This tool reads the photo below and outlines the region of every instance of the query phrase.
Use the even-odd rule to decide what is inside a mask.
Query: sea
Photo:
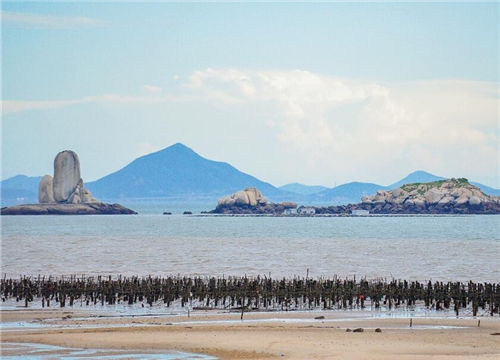
[[[140,215],[72,216],[1,216],[1,274],[7,277],[30,276],[93,275],[156,276],[178,275],[201,276],[217,276],[326,277],[388,279],[500,282],[500,215],[323,217],[262,217],[204,216],[199,214],[201,208],[176,207],[171,215],[163,215],[158,208],[143,208]],[[194,215],[182,215],[183,210],[191,210]]]

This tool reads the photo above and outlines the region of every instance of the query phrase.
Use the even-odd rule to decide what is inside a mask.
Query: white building
[[[368,210],[364,210],[358,209],[360,210],[352,210],[352,215],[359,216],[364,216],[369,215],[369,211]]]
[[[295,208],[288,208],[283,211],[283,215],[296,215],[297,213],[297,209]]]
[[[298,209],[298,213],[301,215],[314,215],[315,213],[315,208],[313,207],[302,207]]]

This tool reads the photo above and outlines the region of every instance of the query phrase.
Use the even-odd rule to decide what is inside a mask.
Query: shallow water
[[[217,217],[141,215],[135,216],[2,216],[1,271],[9,277],[23,274],[38,275],[84,274],[165,275],[179,274],[188,275],[240,275],[305,276],[309,268],[309,276],[343,276],[400,278],[424,280],[499,281],[500,255],[500,216],[349,217],[345,218]]]
[[[2,359],[14,359],[18,360],[23,359],[39,359],[43,360],[54,359],[70,360],[77,359],[133,359],[156,360],[213,360],[218,358],[206,355],[181,352],[155,353],[154,352],[148,353],[140,352],[136,353],[122,350],[114,350],[108,349],[104,350],[92,349],[81,349],[69,348],[51,345],[32,343],[2,343]]]

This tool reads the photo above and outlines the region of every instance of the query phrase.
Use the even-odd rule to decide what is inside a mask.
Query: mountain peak
[[[227,163],[209,160],[201,156],[192,149],[181,143],[176,143],[163,149],[136,159],[126,166],[118,171],[86,185],[97,196],[108,199],[178,197],[176,198],[217,197],[224,196],[245,187],[257,187],[268,196],[285,196],[284,192],[269,184],[255,178],[238,170]]]
[[[181,143],[176,143],[166,147],[162,149],[152,153],[147,154],[135,160],[136,161],[140,159],[149,159],[153,158],[159,160],[166,157],[174,157],[185,160],[191,158],[200,158],[202,157],[192,149],[185,145]]]
[[[445,178],[438,176],[422,170],[418,170],[409,174],[405,177],[397,182],[390,185],[385,188],[391,189],[398,188],[404,184],[417,183],[424,183],[436,181],[445,179]]]
[[[162,152],[186,152],[195,153],[194,150],[193,150],[187,146],[179,142],[158,151],[157,153]]]
[[[414,176],[436,176],[426,171],[422,170],[415,170],[407,175],[407,177]]]
[[[189,150],[193,151],[192,149],[182,143],[178,142],[174,144],[167,147],[166,149],[176,149]]]

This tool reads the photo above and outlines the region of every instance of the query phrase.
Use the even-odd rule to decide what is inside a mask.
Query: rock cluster
[[[491,202],[499,202],[498,198],[486,195],[478,188],[470,184],[466,179],[461,178],[459,179],[452,179],[426,183],[406,184],[399,188],[389,191],[378,191],[374,196],[366,196],[362,198],[362,204],[383,205],[387,204],[396,205],[409,205],[419,207],[425,207],[434,205],[443,206],[454,205],[458,206],[463,205],[477,206],[482,203]]]
[[[78,156],[74,151],[66,150],[57,154],[54,161],[54,177],[47,175],[43,176],[39,184],[39,203],[44,204],[50,204],[54,203],[65,204],[71,204],[94,203],[99,202],[91,194],[89,190],[83,187],[83,181],[80,175],[80,164]]]
[[[76,215],[137,214],[136,212],[119,204],[108,204],[99,201],[92,196],[89,190],[84,188],[83,181],[80,176],[80,165],[78,155],[72,151],[67,150],[58,153],[54,161],[54,177],[47,175],[43,176],[39,184],[39,204],[26,204],[9,207],[0,208],[0,215]]]
[[[480,189],[472,185],[465,179],[451,179],[427,183],[406,184],[399,188],[389,191],[378,191],[375,195],[363,197],[362,202],[357,204],[353,204],[323,207],[314,207],[314,216],[326,216],[330,215],[341,216],[350,215],[357,210],[365,210],[372,214],[500,214],[500,197],[489,196],[482,193]],[[285,209],[297,208],[297,204],[292,202],[274,203],[268,203],[257,189],[250,188],[220,199],[216,208],[208,213],[216,214],[281,215],[285,214]]]
[[[44,175],[46,176],[43,176],[39,184],[38,193],[38,197],[39,203],[53,203],[55,202],[54,197],[53,184],[53,180],[52,176],[48,175]]]
[[[215,214],[244,214],[251,215],[249,214],[262,215],[264,214],[269,215],[281,215],[285,209],[296,208],[297,204],[292,202],[274,203],[269,202],[261,193],[257,188],[247,188],[239,191],[231,195],[219,199],[216,209],[209,212]]]
[[[470,184],[466,179],[460,178],[424,183],[406,184],[396,189],[389,191],[378,191],[375,195],[362,197],[362,203],[315,208],[317,215],[336,214],[334,215],[350,214],[356,210],[367,210],[371,214],[500,214],[500,198],[482,193],[480,189]]]
[[[238,191],[231,195],[222,198],[218,200],[218,205],[224,205],[228,206],[235,205],[246,205],[253,206],[264,205],[268,203],[267,199],[262,195],[260,191],[255,188],[251,187],[243,190]]]

